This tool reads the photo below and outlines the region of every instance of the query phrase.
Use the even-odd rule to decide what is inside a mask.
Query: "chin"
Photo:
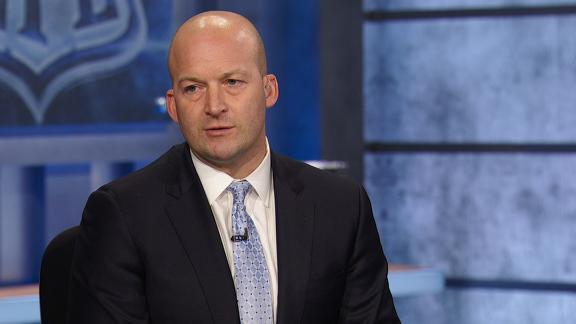
[[[217,164],[227,164],[231,163],[234,159],[236,155],[235,152],[227,150],[218,150],[220,151],[211,150],[206,156],[208,159],[210,161]]]

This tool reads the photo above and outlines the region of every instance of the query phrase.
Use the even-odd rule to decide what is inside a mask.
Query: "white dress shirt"
[[[272,302],[274,318],[276,323],[277,301],[277,289],[278,285],[277,274],[275,207],[274,191],[269,146],[267,142],[267,151],[266,155],[258,167],[244,179],[234,179],[224,172],[217,170],[198,159],[192,151],[190,151],[194,166],[198,174],[206,195],[211,206],[233,278],[235,273],[233,257],[232,226],[231,210],[233,202],[232,193],[225,189],[234,181],[247,180],[253,188],[248,194],[245,201],[247,213],[253,220],[262,244],[270,277]]]

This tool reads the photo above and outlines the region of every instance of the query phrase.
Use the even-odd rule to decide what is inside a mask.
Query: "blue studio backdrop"
[[[268,123],[269,135],[276,150],[301,159],[319,159],[319,143],[317,37],[317,3],[313,1],[277,1],[271,5],[258,1],[248,1],[238,5],[231,1],[204,1],[88,0],[18,1],[0,0],[0,130],[2,135],[20,133],[24,130],[37,133],[59,131],[72,133],[87,130],[74,126],[81,126],[96,130],[95,125],[108,127],[113,124],[115,129],[124,124],[144,123],[169,121],[163,110],[163,96],[170,83],[166,68],[166,54],[170,39],[176,27],[185,19],[205,9],[233,10],[246,15],[255,23],[263,35],[268,50],[270,71],[279,77],[281,94],[278,104],[269,114]]]
[[[36,281],[41,253],[49,240],[62,230],[79,223],[83,205],[90,191],[107,181],[141,166],[181,139],[165,112],[164,93],[171,86],[166,66],[166,57],[170,39],[177,26],[188,18],[203,10],[231,10],[241,13],[253,21],[261,32],[268,51],[269,72],[277,75],[280,85],[280,100],[268,113],[267,126],[270,141],[274,151],[300,159],[318,159],[320,155],[317,28],[318,12],[316,1],[244,1],[240,4],[234,1],[142,0],[0,0],[0,184],[0,285]]]

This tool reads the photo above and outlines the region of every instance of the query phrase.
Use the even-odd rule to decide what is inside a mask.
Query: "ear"
[[[264,76],[264,90],[266,102],[266,108],[270,108],[275,104],[277,100],[279,95],[278,84],[276,76],[272,74],[268,74]]]
[[[177,111],[174,94],[174,90],[173,89],[169,89],[166,93],[165,97],[166,101],[166,108],[168,113],[170,117],[174,122],[178,123],[178,116]]]

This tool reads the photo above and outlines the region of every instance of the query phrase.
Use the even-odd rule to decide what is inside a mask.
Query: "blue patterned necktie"
[[[272,316],[272,304],[269,273],[263,249],[253,221],[246,211],[245,198],[252,187],[246,180],[231,183],[228,189],[233,195],[232,217],[233,235],[233,253],[235,272],[235,281],[239,313],[242,324],[265,324],[273,323]]]

